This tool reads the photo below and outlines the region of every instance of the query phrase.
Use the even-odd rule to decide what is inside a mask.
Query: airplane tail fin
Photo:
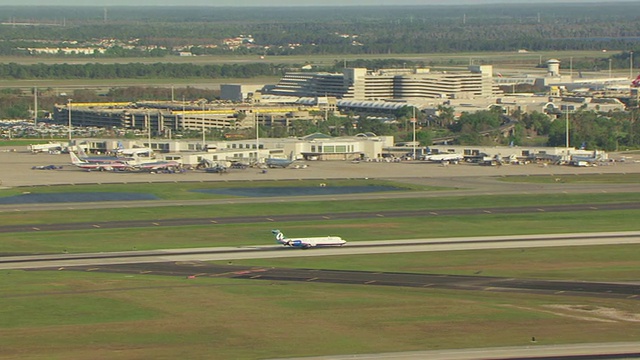
[[[274,230],[270,231],[275,235],[275,238],[278,243],[285,245],[289,245],[289,243],[286,239],[283,233],[279,230]]]
[[[77,147],[78,157],[81,158],[86,158],[87,156],[86,152],[84,150],[81,146],[78,145]]]
[[[70,151],[69,153],[70,155],[72,164],[76,165],[81,164],[82,164],[82,162],[74,152]]]

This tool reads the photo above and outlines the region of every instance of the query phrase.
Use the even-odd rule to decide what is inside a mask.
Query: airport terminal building
[[[412,69],[383,69],[375,71],[362,68],[345,68],[342,73],[324,73],[294,72],[286,73],[282,79],[272,88],[265,88],[264,93],[273,95],[305,97],[324,97],[329,96],[342,99],[365,100],[390,100],[420,98],[453,99],[482,97],[487,98],[494,97],[500,93],[499,89],[492,82],[492,65],[474,65],[469,67],[468,71],[432,71],[426,68]]]

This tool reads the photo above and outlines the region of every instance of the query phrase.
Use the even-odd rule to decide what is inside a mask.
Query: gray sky
[[[597,2],[606,3],[610,0],[137,0],[133,1],[129,0],[58,0],[54,1],[48,0],[0,0],[0,6],[101,6],[216,6],[332,6],[347,5],[351,6],[382,5],[396,6],[401,5],[465,5],[495,3],[506,3],[510,4],[519,3],[533,4],[538,3],[574,3],[587,2],[592,3]],[[615,0],[613,1],[636,2],[640,3],[640,0]]]

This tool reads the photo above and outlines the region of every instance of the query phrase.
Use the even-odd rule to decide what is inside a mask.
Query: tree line
[[[172,78],[248,78],[273,75],[278,70],[271,65],[263,63],[235,64],[214,64],[200,65],[185,63],[156,63],[152,64],[132,63],[123,64],[119,63],[113,64],[90,63],[80,64],[21,64],[13,63],[0,63],[0,79],[11,79],[15,80],[30,79],[109,79]]]
[[[198,54],[241,53],[269,55],[363,54],[441,53],[446,52],[511,51],[522,49],[531,51],[554,50],[630,50],[638,47],[640,40],[640,22],[636,21],[637,5],[629,2],[608,2],[601,4],[592,3],[568,4],[537,4],[457,6],[320,7],[252,8],[214,8],[112,7],[104,19],[103,8],[31,7],[3,7],[3,15],[17,21],[38,23],[38,26],[0,26],[0,55],[31,56],[23,49],[42,46],[42,41],[48,41],[52,46],[75,42],[79,45],[101,39],[136,40],[138,45],[149,46],[150,50],[122,47],[111,48],[105,54],[75,55],[88,57],[139,56],[166,56],[176,46],[191,46],[191,51]],[[255,41],[255,47],[230,48],[223,46],[223,39],[250,34]]]

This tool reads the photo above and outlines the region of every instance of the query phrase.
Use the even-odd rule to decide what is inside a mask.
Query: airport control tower
[[[557,77],[560,76],[560,61],[556,59],[551,59],[547,61],[548,71],[547,76],[553,77]]]

